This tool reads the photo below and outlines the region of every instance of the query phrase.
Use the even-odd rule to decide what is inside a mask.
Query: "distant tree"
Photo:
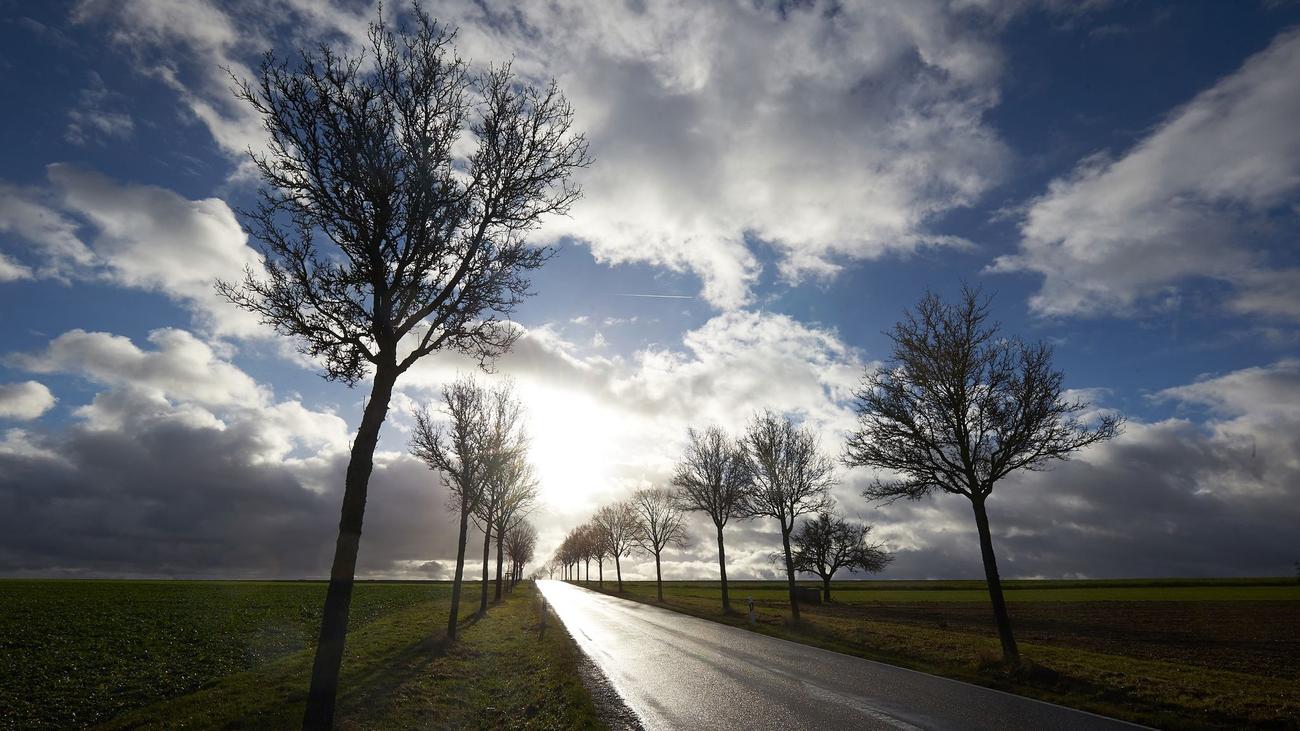
[[[448,349],[490,360],[511,347],[519,331],[503,321],[528,290],[527,272],[544,264],[550,252],[527,245],[524,238],[546,214],[565,212],[580,194],[569,182],[572,171],[588,163],[586,140],[572,131],[573,111],[554,84],[540,89],[520,82],[507,65],[475,71],[455,54],[452,34],[416,7],[414,24],[395,32],[380,21],[370,24],[367,51],[349,58],[324,45],[303,51],[293,67],[267,53],[255,81],[236,79],[236,95],[260,116],[268,136],[268,152],[249,154],[264,184],[259,206],[243,215],[264,250],[262,277],[250,271],[241,283],[218,282],[218,293],[298,342],[302,351],[322,363],[325,377],[351,386],[371,376],[370,393],[351,449],[337,539],[304,721],[306,728],[331,728],[373,453],[397,378],[427,354]],[[464,157],[465,142],[475,149]]]
[[[637,528],[636,515],[629,503],[621,502],[601,507],[593,518],[600,527],[600,536],[606,541],[609,555],[615,560],[618,591],[623,593],[623,586],[621,576],[621,558],[629,555],[635,543]]]
[[[836,572],[843,569],[873,573],[883,570],[894,558],[879,544],[868,544],[866,538],[872,527],[868,524],[847,520],[842,516],[826,511],[804,522],[792,536],[794,568],[798,571],[817,574],[823,581],[823,601],[831,602],[831,581]]]
[[[574,568],[579,565],[581,558],[581,543],[583,539],[580,526],[569,532],[562,543],[560,550],[560,556],[565,568],[565,574],[566,580],[575,580],[581,577],[574,575]]]
[[[411,452],[431,469],[440,473],[451,493],[449,507],[459,515],[457,553],[447,631],[448,637],[454,640],[456,636],[469,519],[483,499],[486,467],[484,446],[490,441],[488,393],[471,378],[465,377],[443,387],[442,392],[447,422],[436,420],[425,407],[415,412],[415,427],[410,442]]]
[[[846,465],[874,467],[899,475],[899,479],[877,480],[862,492],[866,498],[888,502],[903,498],[918,500],[938,491],[964,496],[973,507],[986,579],[1005,662],[1015,666],[1020,660],[1001,586],[985,504],[997,481],[1017,470],[1040,470],[1088,445],[1113,438],[1121,432],[1123,417],[1100,414],[1090,426],[1078,418],[1088,404],[1064,398],[1062,373],[1052,368],[1052,348],[1044,342],[1031,344],[1001,334],[999,324],[989,321],[989,301],[976,290],[964,287],[960,303],[948,304],[930,292],[888,334],[893,342],[893,358],[885,367],[869,371],[856,397],[858,428],[848,439],[843,458]]]
[[[530,522],[520,521],[512,526],[507,532],[504,545],[506,553],[510,559],[509,590],[513,590],[514,586],[522,579],[524,569],[533,557],[538,537],[536,529]],[[546,569],[547,574],[553,577],[554,569],[549,564]]]
[[[730,612],[723,530],[729,519],[744,517],[744,497],[750,481],[742,448],[728,439],[719,427],[709,427],[701,432],[689,430],[686,450],[674,473],[672,484],[677,489],[679,503],[684,510],[705,512],[716,527],[723,611]]]
[[[682,547],[686,545],[688,538],[684,523],[684,515],[678,506],[674,494],[668,490],[657,488],[637,490],[632,496],[631,505],[636,516],[636,527],[633,538],[635,543],[655,558],[657,594],[659,602],[663,601],[661,565],[661,553],[667,546]]]
[[[796,579],[790,538],[797,518],[802,515],[822,512],[832,508],[828,490],[834,483],[834,462],[820,452],[816,436],[808,427],[798,427],[787,418],[768,410],[754,416],[742,440],[750,483],[745,499],[745,513],[751,516],[776,518],[780,527],[792,620],[798,623],[800,614],[796,593]]]
[[[593,519],[587,526],[590,536],[593,554],[598,563],[598,586],[603,590],[603,562],[610,554],[609,540],[603,527]]]

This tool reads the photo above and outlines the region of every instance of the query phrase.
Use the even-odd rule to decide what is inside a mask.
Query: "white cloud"
[[[516,70],[538,80],[556,76],[573,103],[598,162],[581,175],[587,194],[567,218],[551,220],[541,237],[579,237],[604,263],[644,262],[692,272],[702,279],[705,298],[725,308],[742,306],[760,271],[753,240],[775,247],[786,279],[833,275],[845,261],[908,253],[925,246],[966,246],[966,242],[931,231],[929,221],[946,211],[971,204],[999,178],[1008,153],[982,115],[997,102],[1001,55],[991,38],[1006,18],[1006,9],[916,0],[824,6],[673,2],[627,3],[478,3],[456,0],[430,8],[441,20],[460,27],[459,50],[479,64],[513,59]],[[117,41],[137,54],[141,67],[170,83],[222,148],[237,159],[263,143],[257,119],[232,99],[221,65],[247,77],[252,54],[278,42],[282,51],[330,36],[355,45],[374,9],[340,10],[297,0],[276,10],[242,2],[221,11],[207,2],[134,2],[84,2],[76,15],[84,21],[106,22]]]
[[[1031,202],[1022,224],[1021,252],[997,259],[995,271],[1032,271],[1044,275],[1042,289],[1030,300],[1034,311],[1050,315],[1128,313],[1160,301],[1175,302],[1180,286],[1202,279],[1218,280],[1235,289],[1227,305],[1237,312],[1295,317],[1300,314],[1296,269],[1283,269],[1257,241],[1280,238],[1279,249],[1294,250],[1294,229],[1284,224],[1274,232],[1277,217],[1293,222],[1295,197],[1300,184],[1300,31],[1281,33],[1268,48],[1246,61],[1241,68],[1175,111],[1148,136],[1117,161],[1100,154],[1082,162],[1070,176],[1053,181],[1045,194]]]
[[[163,188],[119,183],[99,174],[56,163],[48,167],[49,189],[26,189],[0,184],[0,231],[11,231],[32,244],[33,265],[19,265],[38,276],[64,280],[97,278],[122,286],[158,292],[190,307],[202,327],[220,335],[256,336],[269,334],[252,315],[219,298],[214,289],[216,279],[241,280],[246,266],[259,271],[261,261],[228,205],[217,197],[192,201]],[[83,226],[90,234],[84,242],[80,236]]]
[[[161,422],[172,422],[190,427],[224,429],[234,425],[249,424],[250,439],[259,447],[257,458],[281,462],[296,453],[322,457],[346,451],[349,436],[345,421],[331,412],[309,409],[297,400],[277,401],[269,390],[188,331],[173,329],[154,330],[147,338],[153,349],[142,349],[125,336],[74,329],[55,338],[41,351],[11,354],[5,360],[11,366],[37,373],[57,373],[74,375],[107,387],[75,412],[89,430],[126,431]]]
[[[11,265],[28,275],[65,281],[75,269],[92,265],[96,257],[77,235],[77,225],[59,212],[49,198],[48,191],[18,187],[0,181],[0,233],[12,234],[28,242],[35,251],[34,257],[39,262],[28,265],[10,260]]]
[[[6,360],[12,365],[35,373],[72,373],[109,386],[134,385],[158,394],[211,406],[227,406],[251,400],[261,401],[266,398],[255,381],[233,365],[218,358],[211,348],[188,332],[174,329],[154,330],[148,337],[157,350],[146,351],[139,348],[128,338],[103,332],[89,332],[75,328],[55,338],[40,352],[10,355]]]
[[[89,71],[90,85],[79,94],[78,104],[69,111],[69,123],[65,131],[65,140],[74,145],[84,145],[91,141],[122,140],[129,138],[134,130],[134,122],[131,116],[120,108],[126,105],[124,97],[107,89],[101,76],[96,71]]]
[[[682,449],[688,427],[718,424],[738,435],[756,409],[769,408],[792,414],[820,431],[827,454],[836,454],[843,431],[852,425],[852,415],[844,404],[866,364],[858,351],[842,342],[834,330],[806,325],[780,314],[732,310],[685,334],[680,347],[648,347],[627,358],[610,358],[587,351],[546,327],[527,331],[513,350],[495,363],[500,376],[512,379],[527,407],[533,454],[541,481],[545,522],[539,524],[543,550],[551,550],[566,530],[584,520],[602,503],[623,498],[638,486],[665,484]],[[394,403],[398,415],[420,402],[436,404],[437,387],[474,368],[471,361],[447,355],[423,360],[397,384],[403,396]]]
[[[3,252],[0,252],[0,283],[28,279],[33,278],[33,273],[30,268],[26,266],[14,261],[6,256]]]
[[[31,420],[40,417],[57,402],[50,390],[43,384],[36,381],[24,381],[26,382],[0,384],[0,419]]]

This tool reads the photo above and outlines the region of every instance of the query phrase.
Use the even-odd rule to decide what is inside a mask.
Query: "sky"
[[[1300,552],[1300,2],[885,0],[868,3],[427,1],[426,10],[458,31],[457,50],[478,66],[510,60],[523,81],[558,80],[596,161],[579,175],[586,195],[566,217],[546,220],[533,241],[557,249],[514,318],[525,334],[482,381],[512,380],[525,405],[542,496],[534,515],[543,561],[569,529],[637,488],[666,485],[690,428],[716,424],[737,435],[757,409],[778,409],[816,431],[824,452],[836,457],[854,423],[851,394],[866,372],[889,360],[888,328],[928,290],[952,298],[964,282],[984,289],[1005,332],[1051,343],[1071,394],[1128,417],[1124,434],[1048,471],[1014,476],[998,486],[988,506],[1004,577],[1290,575]],[[331,557],[349,443],[368,389],[327,382],[293,344],[217,297],[212,284],[260,261],[238,215],[258,189],[246,152],[265,143],[257,117],[232,96],[230,76],[250,78],[261,54],[324,43],[355,51],[378,10],[371,2],[164,0],[0,1],[0,406],[0,576],[324,577]],[[357,571],[366,578],[445,578],[455,558],[455,530],[441,478],[406,453],[413,413],[476,363],[439,352],[402,376],[379,444]],[[845,515],[866,521],[897,558],[882,578],[973,578],[983,575],[969,504],[955,495],[876,506],[858,494],[874,473],[841,468],[832,494]],[[775,577],[768,554],[781,543],[775,521],[754,520],[727,528],[730,577]],[[665,577],[706,579],[717,574],[711,526],[694,516],[691,545],[664,554]],[[653,577],[653,564],[640,555],[625,564],[631,577]]]

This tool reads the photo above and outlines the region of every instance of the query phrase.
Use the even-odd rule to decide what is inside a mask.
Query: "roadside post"
[[[753,625],[756,624],[756,617],[754,603],[752,596],[747,598],[748,618],[749,624]]]

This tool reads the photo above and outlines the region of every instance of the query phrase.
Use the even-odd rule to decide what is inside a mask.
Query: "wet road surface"
[[[793,643],[643,604],[601,594],[558,581],[538,581],[539,588],[584,652],[593,660],[646,729],[902,729],[982,729],[1005,731],[1105,731],[1141,728],[1134,725],[972,685]]]

